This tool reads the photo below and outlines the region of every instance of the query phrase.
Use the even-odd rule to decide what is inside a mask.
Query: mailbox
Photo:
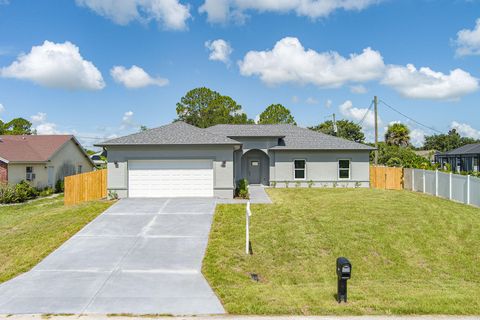
[[[343,257],[339,257],[336,261],[337,284],[337,300],[340,304],[342,301],[347,302],[347,280],[351,278],[351,273],[352,267],[350,262],[347,258]]]

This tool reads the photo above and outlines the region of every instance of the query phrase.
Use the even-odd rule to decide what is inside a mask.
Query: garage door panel
[[[213,164],[211,160],[135,160],[129,162],[129,197],[213,197]]]

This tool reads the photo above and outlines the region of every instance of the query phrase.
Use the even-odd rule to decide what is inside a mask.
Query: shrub
[[[273,181],[270,183],[271,187],[276,188],[277,182],[275,181]]]
[[[298,181],[295,182],[295,187],[298,188],[301,186],[301,183]]]
[[[25,181],[22,181],[15,186],[15,191],[18,197],[20,198],[21,202],[32,199],[36,198],[39,194],[38,190],[37,189],[33,187]]]
[[[0,203],[20,203],[37,197],[39,193],[37,190],[24,181],[21,182],[14,186],[10,186],[6,184],[1,186],[0,187]]]
[[[308,188],[312,188],[314,185],[315,184],[313,180],[309,180],[308,183]]]
[[[2,184],[0,187],[0,203],[14,203],[18,202],[18,200],[15,192],[15,188],[6,184]]]
[[[55,185],[55,191],[56,193],[60,193],[64,191],[64,181],[63,179],[59,179],[59,181],[58,179]]]
[[[245,199],[248,199],[249,195],[248,190],[248,183],[247,179],[242,179],[238,181],[236,190],[235,191],[236,198],[237,197]]]
[[[48,187],[44,188],[44,189],[40,191],[39,196],[41,197],[45,197],[53,194],[54,193],[54,189],[50,187]]]

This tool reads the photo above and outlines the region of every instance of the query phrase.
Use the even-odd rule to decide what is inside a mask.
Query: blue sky
[[[300,126],[310,126],[325,121],[332,114],[360,123],[374,95],[413,119],[443,133],[455,126],[464,135],[480,138],[479,100],[480,96],[480,22],[480,1],[374,0],[255,0],[127,0],[112,7],[106,0],[76,0],[52,1],[0,0],[0,119],[23,117],[33,121],[39,133],[75,133],[87,147],[102,139],[138,131],[139,124],[154,127],[170,122],[176,117],[175,105],[187,91],[199,86],[206,86],[235,99],[252,119],[271,103],[282,103],[290,109]],[[380,104],[381,130],[392,121],[406,122],[412,128],[415,142],[420,143],[423,135],[435,132],[411,121]],[[368,112],[363,124],[367,137],[372,138],[371,116]]]

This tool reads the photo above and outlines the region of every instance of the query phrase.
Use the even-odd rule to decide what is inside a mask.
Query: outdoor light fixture
[[[221,166],[225,168],[226,166],[226,162],[228,161],[224,160],[223,159],[222,164]]]
[[[115,168],[119,168],[118,162],[116,161],[114,162]]]
[[[336,261],[337,282],[337,299],[338,303],[342,303],[342,299],[346,304],[347,300],[347,280],[351,278],[351,268],[352,270],[351,264],[347,258],[343,257],[339,257]]]

